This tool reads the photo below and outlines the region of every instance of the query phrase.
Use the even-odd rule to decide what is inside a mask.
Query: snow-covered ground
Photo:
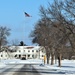
[[[62,74],[69,75],[67,74],[75,75],[75,60],[62,60],[62,66],[60,67],[58,67],[58,63],[57,63],[53,65],[52,65],[48,64],[50,65],[46,64],[44,65],[40,64],[42,65],[36,65],[38,66],[34,65],[34,66],[37,70],[38,68],[43,71],[42,72],[42,73],[51,74]],[[39,66],[40,66],[40,67],[39,68]]]
[[[7,64],[33,64],[33,67],[37,69],[37,71],[41,73],[41,74],[45,73],[46,75],[49,74],[62,74],[69,75],[67,74],[75,75],[75,60],[62,60],[62,66],[60,67],[58,67],[58,63],[54,65],[48,65],[46,64],[44,65],[42,60],[38,59],[30,59],[26,60],[14,59],[10,59],[6,60],[0,60],[0,69],[1,70],[1,68],[3,68],[7,66]],[[1,71],[0,71],[0,72],[1,72]]]

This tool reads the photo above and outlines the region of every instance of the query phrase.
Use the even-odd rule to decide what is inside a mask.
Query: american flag
[[[24,12],[25,16],[27,17],[31,17],[28,13]]]

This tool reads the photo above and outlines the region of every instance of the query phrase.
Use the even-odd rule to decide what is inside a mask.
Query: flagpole
[[[24,12],[25,17],[32,17],[28,13]],[[25,26],[23,26],[23,32],[24,32]],[[24,41],[24,33],[23,33],[23,41]],[[24,43],[23,43],[23,50],[24,50]],[[25,58],[27,58],[27,55],[25,54]],[[25,24],[26,24],[26,20],[25,20]],[[26,18],[25,18],[26,19]],[[24,55],[24,54],[23,54]]]
[[[31,16],[31,15],[26,12],[24,12],[25,18],[25,19],[33,16]],[[26,23],[25,22],[25,24],[26,24]]]

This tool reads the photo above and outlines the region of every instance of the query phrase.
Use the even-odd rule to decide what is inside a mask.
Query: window
[[[34,55],[31,56],[34,58]]]
[[[27,51],[30,52],[30,50]]]
[[[16,55],[13,57],[17,57],[17,53]]]
[[[38,52],[38,50],[35,51]]]
[[[22,55],[19,55],[19,59],[21,56]]]
[[[7,52],[7,50],[4,51]]]
[[[44,57],[44,55],[41,56]]]
[[[0,56],[3,57],[3,55]]]
[[[31,51],[34,52],[34,50]]]
[[[21,52],[20,49],[19,52]]]
[[[27,56],[30,57],[30,55]]]

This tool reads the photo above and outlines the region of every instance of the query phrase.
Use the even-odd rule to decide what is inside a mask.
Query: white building
[[[9,48],[11,51],[6,50],[5,52],[5,50],[1,52],[0,53],[0,59],[4,59],[15,58],[22,58],[20,57],[25,56],[27,60],[28,59],[35,59],[36,58],[43,59],[44,55],[45,55],[45,51],[44,48],[43,48],[39,46],[10,46]]]

